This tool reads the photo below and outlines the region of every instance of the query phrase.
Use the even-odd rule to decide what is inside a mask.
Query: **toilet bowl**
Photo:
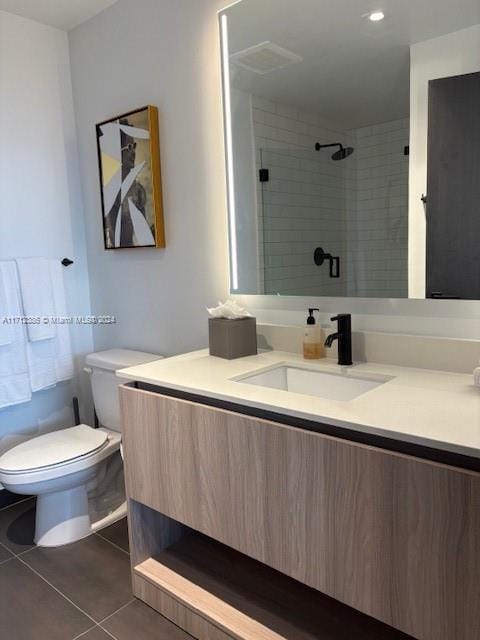
[[[81,539],[91,533],[91,525],[88,508],[87,484],[94,478],[99,464],[120,447],[121,434],[101,429],[95,429],[86,425],[80,425],[43,435],[21,444],[6,452],[0,459],[0,481],[7,490],[22,495],[37,495],[37,503],[35,537],[34,542],[40,546],[58,546]]]
[[[101,427],[97,428],[82,424],[36,437],[12,448],[0,457],[0,483],[9,491],[22,495],[37,495],[35,535],[34,542],[40,546],[59,546],[79,540],[126,514],[126,504],[116,509],[100,522],[90,522],[87,487],[94,481],[102,462],[120,450],[121,440],[118,394],[118,385],[123,383],[115,376],[115,371],[122,368],[159,359],[158,355],[117,349],[88,355],[86,359],[87,370],[90,374],[95,408]]]

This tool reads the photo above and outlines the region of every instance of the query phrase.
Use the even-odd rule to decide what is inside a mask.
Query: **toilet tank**
[[[120,410],[118,392],[118,386],[126,382],[116,376],[115,372],[120,369],[160,359],[163,357],[155,354],[123,349],[112,349],[86,355],[86,370],[90,375],[94,404],[97,417],[102,427],[121,432]]]

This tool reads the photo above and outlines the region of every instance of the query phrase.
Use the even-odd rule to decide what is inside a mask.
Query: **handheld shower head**
[[[339,149],[331,155],[332,160],[337,161],[342,160],[352,155],[354,151],[354,147],[345,147],[340,143],[320,144],[318,141],[315,145],[315,150],[319,151],[324,148],[339,147]]]

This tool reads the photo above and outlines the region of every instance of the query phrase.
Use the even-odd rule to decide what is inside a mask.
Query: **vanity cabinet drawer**
[[[316,433],[124,386],[121,392],[128,497],[213,538],[351,606],[422,640],[479,640],[480,627],[480,475]]]

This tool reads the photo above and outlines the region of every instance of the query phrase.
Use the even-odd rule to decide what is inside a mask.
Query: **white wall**
[[[363,297],[407,297],[408,215],[408,175],[409,157],[404,155],[404,148],[409,142],[409,120],[406,118],[360,128],[350,132],[354,137],[355,181],[352,189],[355,202],[348,207],[347,229],[351,264],[348,270],[348,294]]]
[[[88,253],[93,312],[116,315],[116,326],[94,330],[96,349],[120,346],[168,354],[173,354],[203,346],[207,341],[207,321],[205,307],[226,296],[228,285],[225,174],[224,166],[219,38],[216,10],[223,5],[217,0],[141,0],[120,0],[116,4],[70,33],[70,50],[74,99],[85,203]],[[94,123],[148,103],[159,106],[160,135],[167,249],[127,249],[106,252],[103,248],[101,212]]]
[[[410,167],[409,219],[409,297],[421,298],[425,296],[426,268],[426,235],[424,207],[420,199],[422,194],[426,194],[427,183],[428,80],[480,71],[480,24],[469,28],[416,44],[411,47],[411,98]]]
[[[82,201],[79,187],[76,142],[69,65],[68,41],[65,32],[0,11],[0,191],[2,195],[0,207],[0,260],[24,256],[69,257],[76,263],[64,271],[67,293],[67,310],[70,315],[85,315],[90,313]],[[65,425],[65,421],[72,421],[71,400],[74,394],[88,395],[88,381],[80,373],[82,356],[93,348],[90,327],[72,327],[72,339],[77,368],[77,377],[73,384],[61,384],[53,389],[35,393],[31,402],[0,410],[0,452],[23,436]],[[83,410],[82,419],[88,419],[88,414]]]

